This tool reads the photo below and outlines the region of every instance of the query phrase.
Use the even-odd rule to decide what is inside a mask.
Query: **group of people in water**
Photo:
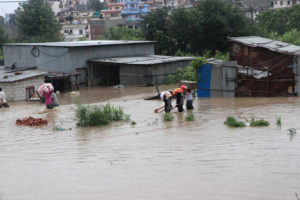
[[[180,87],[175,89],[172,91],[165,91],[161,93],[160,92],[160,97],[164,102],[165,104],[164,109],[166,113],[168,113],[173,109],[177,107],[179,113],[184,111],[183,106],[184,102],[184,98],[186,98],[186,109],[193,109],[193,95],[192,90],[186,87],[185,85],[181,85]],[[176,99],[176,106],[174,107],[172,107],[172,97],[175,97]]]

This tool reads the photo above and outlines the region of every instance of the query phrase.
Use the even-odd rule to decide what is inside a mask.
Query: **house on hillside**
[[[291,44],[255,36],[249,36],[245,37],[229,37],[230,45],[230,61],[237,61],[237,63],[240,67],[237,80],[238,84],[236,91],[236,96],[287,96],[300,94],[300,46],[296,46]]]
[[[273,0],[272,3],[272,8],[275,9],[290,7],[291,7],[295,5],[300,4],[300,0]]]
[[[194,59],[190,57],[181,57],[159,56],[154,55],[154,46],[155,42],[149,41],[125,41],[95,40],[93,41],[61,42],[39,43],[11,43],[3,45],[4,63],[6,67],[10,67],[14,65],[21,67],[32,67],[36,66],[38,69],[56,74],[68,74],[70,82],[93,85],[116,85],[120,84],[127,85],[145,85],[162,84],[168,75],[175,73],[178,67],[184,68],[189,65],[190,61]],[[59,81],[53,77],[52,82],[54,85]]]

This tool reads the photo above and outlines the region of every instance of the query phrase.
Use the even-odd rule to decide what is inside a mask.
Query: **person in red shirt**
[[[176,98],[176,106],[178,110],[178,112],[182,112],[184,111],[183,107],[184,101],[184,92],[181,88],[178,88],[174,89],[174,90],[172,94],[172,96],[175,96]]]

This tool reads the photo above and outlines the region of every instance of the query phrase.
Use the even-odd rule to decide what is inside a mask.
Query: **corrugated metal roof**
[[[133,44],[137,44],[156,43],[153,41],[136,41],[116,40],[94,40],[92,41],[84,41],[64,42],[57,42],[37,43],[5,43],[4,46],[36,46],[55,47],[78,47],[97,46],[101,46],[118,45]]]
[[[87,60],[91,62],[106,63],[121,64],[136,65],[152,65],[165,63],[183,61],[190,61],[194,59],[193,57],[182,57],[166,56],[150,55],[146,55],[148,56],[142,56],[126,57],[122,57],[102,58],[98,58],[89,60]]]
[[[26,71],[22,71],[22,74],[16,75],[14,74],[16,73],[7,73],[4,71],[0,71],[0,83],[11,82],[19,81],[22,80],[35,77],[38,76],[46,74],[47,72],[38,71],[34,70],[28,70]],[[4,78],[5,75],[9,76],[6,78]]]
[[[247,36],[245,37],[229,37],[229,40],[235,42],[241,43],[247,46],[254,47],[259,47],[268,49],[268,50],[276,52],[287,55],[300,55],[300,46],[298,46],[291,44],[279,41],[269,39],[256,36]]]

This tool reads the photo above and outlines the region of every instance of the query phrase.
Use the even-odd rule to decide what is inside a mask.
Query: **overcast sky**
[[[10,13],[14,13],[14,10],[18,8],[19,4],[19,3],[14,2],[14,3],[0,3],[0,14],[1,16],[5,16],[5,12],[6,14]],[[1,2],[1,0],[0,1]]]

